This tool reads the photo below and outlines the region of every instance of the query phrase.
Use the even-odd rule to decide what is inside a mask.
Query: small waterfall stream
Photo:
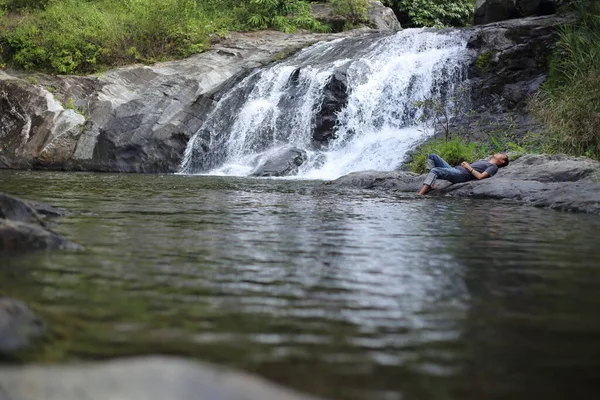
[[[378,35],[365,38],[348,38],[317,44],[272,67],[255,71],[224,95],[199,131],[190,139],[181,167],[181,173],[244,176],[252,174],[259,164],[291,146],[306,152],[305,162],[294,172],[296,177],[311,179],[332,179],[357,170],[392,170],[398,166],[406,153],[428,134],[422,128],[422,113],[414,103],[428,99],[440,99],[448,104],[458,85],[466,79],[466,69],[471,57],[466,35],[458,31],[437,31],[421,29],[407,29],[392,35]],[[317,120],[322,112],[333,79],[338,79],[346,94],[339,102],[339,108],[326,117],[335,119],[334,133],[325,142],[316,135]]]

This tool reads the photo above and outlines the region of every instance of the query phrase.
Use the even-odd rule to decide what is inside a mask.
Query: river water
[[[405,194],[336,189],[319,182],[200,176],[17,172],[0,171],[0,191],[66,208],[70,215],[53,221],[54,229],[86,248],[79,252],[45,252],[0,260],[0,293],[26,300],[50,326],[50,334],[33,350],[17,354],[12,361],[49,362],[160,353],[186,356],[248,370],[297,389],[335,399],[585,399],[596,397],[600,375],[600,252],[598,248],[599,216],[564,213],[505,202],[426,198]]]

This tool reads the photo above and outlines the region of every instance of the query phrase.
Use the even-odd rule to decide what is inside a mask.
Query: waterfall
[[[429,134],[423,127],[423,113],[415,103],[429,99],[439,99],[448,105],[455,90],[466,77],[466,70],[471,57],[465,34],[458,31],[439,31],[424,29],[406,29],[395,34],[343,39],[316,44],[271,67],[254,71],[221,98],[203,125],[189,141],[180,173],[249,176],[260,163],[292,146],[305,154],[303,162],[294,172],[297,177],[311,179],[333,179],[348,173],[361,170],[393,170],[399,165],[407,152]],[[339,100],[327,93],[335,89],[342,94]],[[325,132],[324,136],[316,130],[320,123]]]

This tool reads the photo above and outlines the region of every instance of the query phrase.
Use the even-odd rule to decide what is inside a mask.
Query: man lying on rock
[[[439,178],[454,183],[459,183],[474,180],[481,180],[495,175],[499,168],[506,167],[509,163],[509,157],[504,153],[496,153],[488,160],[483,159],[470,164],[465,161],[462,162],[460,166],[452,167],[449,164],[436,154],[430,154],[427,159],[427,167],[430,171],[426,177],[423,186],[418,194],[423,195],[436,188],[435,182]]]

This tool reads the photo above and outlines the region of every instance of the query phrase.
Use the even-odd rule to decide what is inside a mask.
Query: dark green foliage
[[[416,151],[412,154],[412,160],[408,165],[411,171],[417,173],[427,173],[426,162],[428,155],[434,153],[440,156],[451,165],[459,165],[463,161],[471,162],[487,155],[484,151],[487,149],[478,146],[477,143],[469,142],[459,137],[454,137],[450,139],[443,139],[445,138],[431,140],[418,147]]]
[[[295,32],[297,28],[303,28],[317,31],[321,31],[325,29],[312,15],[310,4],[302,0],[251,0],[249,1],[244,1],[245,7],[240,7],[241,15],[246,15],[245,20],[250,27],[259,29],[272,28],[285,32],[291,33]]]
[[[475,6],[475,0],[383,0],[383,3],[391,7],[395,12],[399,20],[403,27],[427,27],[466,26],[471,24]]]
[[[495,54],[495,51],[488,51],[483,53],[482,53],[478,56],[475,64],[478,72],[482,74],[486,72],[489,66],[491,60]]]
[[[546,149],[576,155],[585,155],[600,159],[600,91],[600,2],[583,0],[575,5],[578,17],[576,22],[561,29],[557,48],[551,60],[549,79],[534,103],[533,111],[548,127],[550,135],[545,144]]]
[[[0,0],[0,8],[4,8],[8,11],[13,11],[25,9],[42,9],[46,7],[50,0]]]

